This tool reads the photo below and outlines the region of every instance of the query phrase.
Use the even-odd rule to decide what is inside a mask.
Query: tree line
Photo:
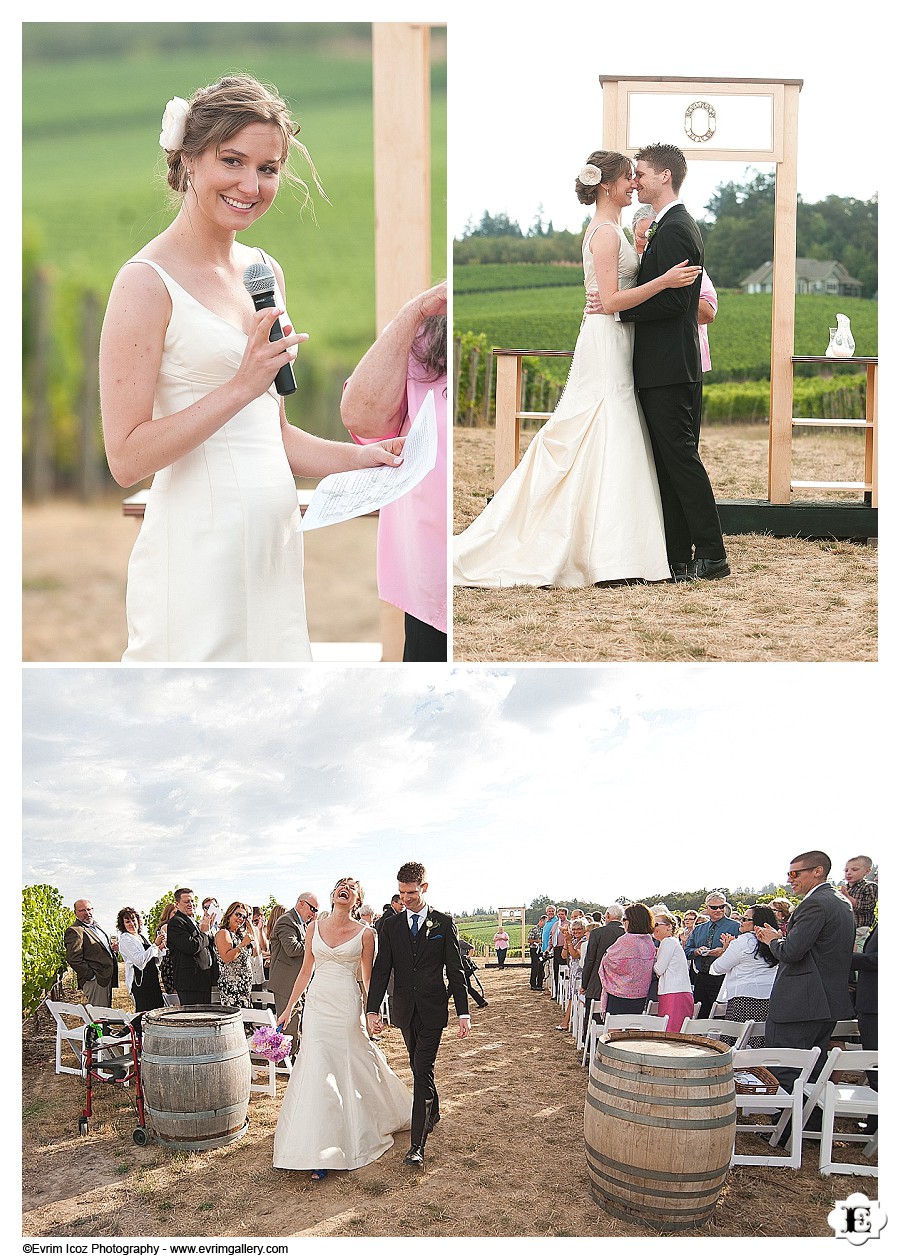
[[[721,183],[705,207],[706,213],[698,222],[704,241],[706,267],[718,288],[737,288],[745,276],[772,258],[775,187],[775,172],[755,174],[741,182]],[[821,201],[808,203],[798,196],[797,217],[797,256],[825,261],[837,260],[863,285],[862,296],[870,298],[877,295],[878,197],[866,200],[832,195]],[[539,210],[533,222],[525,231],[505,214],[493,215],[486,209],[477,223],[472,218],[454,245],[454,264],[528,262],[555,262],[575,264],[580,260],[581,233],[555,230]]]

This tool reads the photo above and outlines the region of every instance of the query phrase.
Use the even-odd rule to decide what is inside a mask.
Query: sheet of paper
[[[304,531],[333,524],[375,511],[400,498],[416,486],[435,466],[437,455],[437,426],[433,391],[429,391],[411,425],[403,449],[403,463],[395,467],[384,466],[361,469],[329,475],[320,481],[311,497],[297,530]]]

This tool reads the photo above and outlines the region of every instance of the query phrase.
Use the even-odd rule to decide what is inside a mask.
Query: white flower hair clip
[[[602,182],[602,172],[599,168],[592,164],[586,164],[580,172],[579,177],[580,182],[587,186],[592,186]]]
[[[190,106],[188,102],[182,98],[175,96],[167,103],[162,120],[162,128],[159,139],[160,146],[167,152],[175,152],[181,148],[184,138],[187,118]]]

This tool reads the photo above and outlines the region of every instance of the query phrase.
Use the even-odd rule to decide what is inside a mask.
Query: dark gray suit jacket
[[[852,906],[841,894],[827,884],[822,884],[801,901],[792,913],[787,936],[782,940],[774,940],[769,947],[779,964],[769,1004],[769,1019],[781,1023],[836,1020],[855,1017],[848,987],[855,932],[855,922]]]
[[[625,931],[622,921],[614,921],[606,925],[590,930],[582,974],[582,984],[585,990],[585,1000],[587,1009],[591,1000],[600,1000],[602,987],[598,971],[600,960],[608,949]]]

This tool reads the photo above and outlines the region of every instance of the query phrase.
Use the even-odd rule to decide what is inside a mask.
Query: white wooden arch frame
[[[512,908],[498,909],[498,929],[503,928],[504,920],[515,919],[519,921],[521,928],[521,944],[519,952],[524,960],[526,956],[527,941],[526,918],[527,907],[522,906]],[[515,951],[510,950],[511,953]]]

